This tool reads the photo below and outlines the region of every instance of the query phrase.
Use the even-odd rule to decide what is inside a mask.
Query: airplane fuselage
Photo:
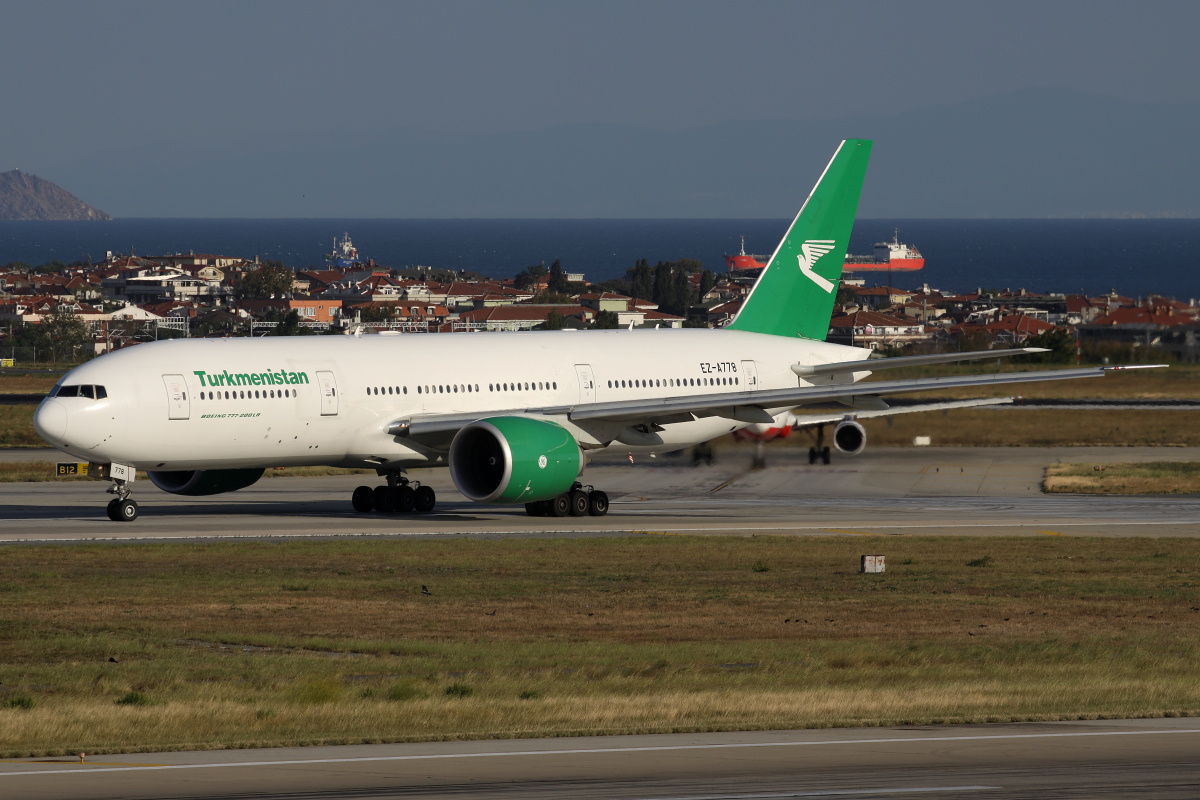
[[[727,417],[709,416],[664,425],[653,443],[618,441],[625,423],[609,421],[572,422],[569,410],[582,404],[726,394],[809,385],[788,369],[792,365],[865,359],[869,351],[821,342],[736,331],[697,329],[283,337],[177,340],[136,346],[100,357],[69,372],[59,386],[103,387],[104,397],[71,396],[46,399],[37,411],[36,424],[46,440],[81,459],[165,471],[312,465],[398,469],[445,465],[445,450],[386,432],[395,421],[413,417],[534,413],[569,430],[584,448],[663,452],[706,441],[747,424]]]

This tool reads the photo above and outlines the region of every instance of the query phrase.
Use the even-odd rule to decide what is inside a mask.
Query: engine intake
[[[490,503],[522,503],[550,499],[570,489],[583,468],[583,455],[573,436],[558,424],[521,417],[495,417],[474,422],[461,429],[450,446],[449,465],[452,478],[458,490],[472,501]]]
[[[206,496],[234,491],[245,488],[255,483],[265,473],[263,468],[255,469],[184,471],[148,471],[148,476],[154,485],[167,493],[189,496]]]
[[[865,449],[867,436],[865,430],[861,424],[852,420],[844,420],[837,425],[833,434],[833,443],[837,450],[848,455],[857,455]]]

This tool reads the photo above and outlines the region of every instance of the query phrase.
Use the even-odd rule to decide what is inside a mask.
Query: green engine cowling
[[[264,468],[250,469],[188,471],[149,471],[148,476],[157,488],[169,493],[190,496],[206,496],[234,491],[245,488],[255,483],[264,474]]]
[[[488,503],[522,503],[550,499],[570,489],[583,468],[583,455],[573,436],[565,429],[555,423],[521,417],[506,416],[478,420],[461,429],[451,443],[449,463],[452,479],[460,492],[473,501]]]

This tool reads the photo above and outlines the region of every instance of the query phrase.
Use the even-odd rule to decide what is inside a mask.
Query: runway
[[[1200,496],[1103,497],[1041,494],[1040,483],[1045,465],[1059,460],[1092,463],[1158,460],[1200,460],[1200,448],[876,448],[856,458],[836,458],[831,466],[809,466],[803,449],[769,448],[767,469],[750,470],[750,448],[726,448],[711,466],[692,466],[685,457],[625,460],[609,457],[588,467],[583,480],[609,493],[613,508],[607,517],[531,518],[518,508],[480,506],[456,493],[446,470],[413,471],[412,477],[428,482],[439,492],[436,513],[420,516],[354,514],[348,500],[355,485],[378,482],[370,475],[321,478],[265,478],[246,490],[224,495],[194,498],[165,494],[143,480],[134,487],[143,515],[134,523],[112,523],[103,512],[108,499],[102,482],[0,483],[0,542],[167,539],[220,537],[377,536],[589,536],[680,533],[736,535],[958,535],[1193,536],[1200,534]]]
[[[610,800],[745,800],[765,798],[971,798],[998,800],[1062,798],[1194,798],[1200,794],[1200,773],[1195,756],[1200,745],[1200,722],[1194,718],[987,725],[596,737],[91,756],[81,765],[77,757],[0,761],[0,783],[6,797],[70,798],[89,800],[116,798],[357,798],[592,798]]]

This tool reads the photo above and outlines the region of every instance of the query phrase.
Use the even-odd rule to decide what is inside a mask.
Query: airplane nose
[[[67,414],[66,409],[62,403],[56,400],[45,400],[37,409],[34,416],[34,426],[37,433],[44,439],[53,444],[62,441],[65,437],[67,426]]]

